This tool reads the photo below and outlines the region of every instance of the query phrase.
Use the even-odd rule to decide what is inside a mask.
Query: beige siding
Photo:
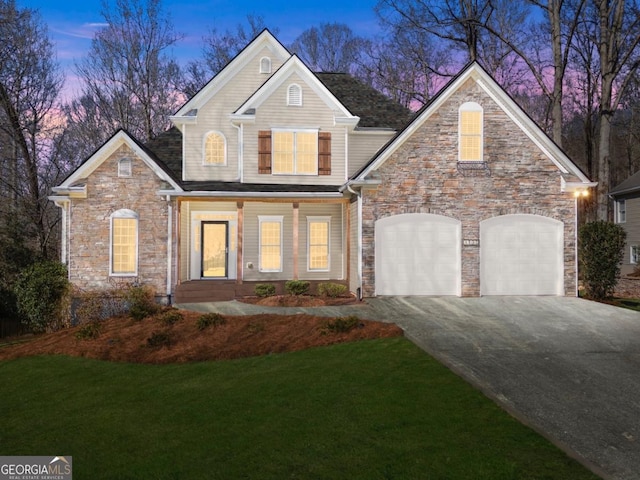
[[[624,275],[634,272],[635,265],[630,263],[630,253],[631,245],[640,245],[640,198],[626,198],[626,222],[618,225],[623,227],[627,233],[626,243],[622,265],[621,272]]]
[[[385,133],[375,132],[355,132],[349,136],[348,143],[349,146],[348,151],[348,174],[351,176],[367,163],[380,148],[384,145],[395,135],[395,131],[383,132]]]
[[[292,74],[268,99],[257,108],[255,124],[245,125],[244,130],[244,181],[248,183],[309,184],[338,185],[344,183],[346,177],[345,166],[345,127],[334,126],[334,113],[297,74]],[[319,129],[332,134],[331,143],[331,175],[278,175],[258,174],[258,131],[263,130],[269,130],[273,128],[301,128]],[[287,106],[287,88],[292,83],[296,83],[302,87],[303,107]]]
[[[342,204],[300,204],[299,209],[299,279],[318,280],[343,279],[343,252],[344,248],[342,239],[343,223]],[[308,266],[308,238],[307,217],[330,217],[330,270],[326,272],[309,271]]]
[[[349,288],[351,292],[355,292],[359,286],[358,281],[359,281],[358,272],[358,202],[355,201],[349,204],[350,226],[350,231],[348,232],[350,244],[350,252],[349,267],[350,271],[349,284]]]
[[[238,179],[238,131],[231,123],[229,116],[233,112],[268,79],[270,75],[258,73],[260,60],[264,56],[271,57],[273,73],[283,64],[266,47],[247,62],[243,70],[229,82],[202,108],[198,112],[196,125],[186,125],[185,130],[185,151],[184,174],[186,180],[215,180],[232,181]],[[203,143],[205,135],[211,131],[218,131],[226,137],[227,159],[227,166],[203,166]]]

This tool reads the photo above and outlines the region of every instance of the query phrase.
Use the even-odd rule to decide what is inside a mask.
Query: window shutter
[[[271,159],[272,150],[271,143],[271,131],[267,130],[268,131],[259,131],[258,148],[258,174],[272,174]]]
[[[331,132],[318,132],[318,175],[331,175]]]

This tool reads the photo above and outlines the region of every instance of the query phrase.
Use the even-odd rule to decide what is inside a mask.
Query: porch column
[[[243,284],[243,210],[244,202],[238,200],[237,205],[237,244],[236,267],[236,284]]]
[[[293,279],[298,281],[298,263],[299,257],[298,253],[299,245],[299,203],[293,203]]]

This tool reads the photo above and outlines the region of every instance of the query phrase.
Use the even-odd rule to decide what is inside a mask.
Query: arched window
[[[474,102],[466,102],[459,107],[459,162],[472,161],[483,161],[483,110],[481,106]]]
[[[271,59],[268,57],[262,57],[260,60],[260,73],[268,74],[271,73]]]
[[[223,134],[219,132],[213,131],[206,134],[204,141],[204,159],[203,161],[204,165],[226,165],[226,140]]]
[[[138,215],[134,211],[127,209],[122,209],[113,213],[110,218],[111,227],[110,238],[110,275],[117,276],[136,276],[138,264]]]
[[[130,158],[123,158],[118,161],[118,177],[131,177],[132,175],[132,159]]]
[[[302,91],[301,87],[297,84],[290,84],[287,90],[287,105],[292,106],[302,106]]]

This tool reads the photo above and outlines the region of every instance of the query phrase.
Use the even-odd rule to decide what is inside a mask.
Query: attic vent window
[[[118,165],[118,177],[131,177],[132,175],[132,160],[129,158],[124,158],[119,160]]]
[[[260,73],[267,74],[271,73],[271,59],[268,57],[262,57],[260,61]]]
[[[302,91],[301,87],[297,84],[290,84],[287,90],[287,106],[302,106]]]

